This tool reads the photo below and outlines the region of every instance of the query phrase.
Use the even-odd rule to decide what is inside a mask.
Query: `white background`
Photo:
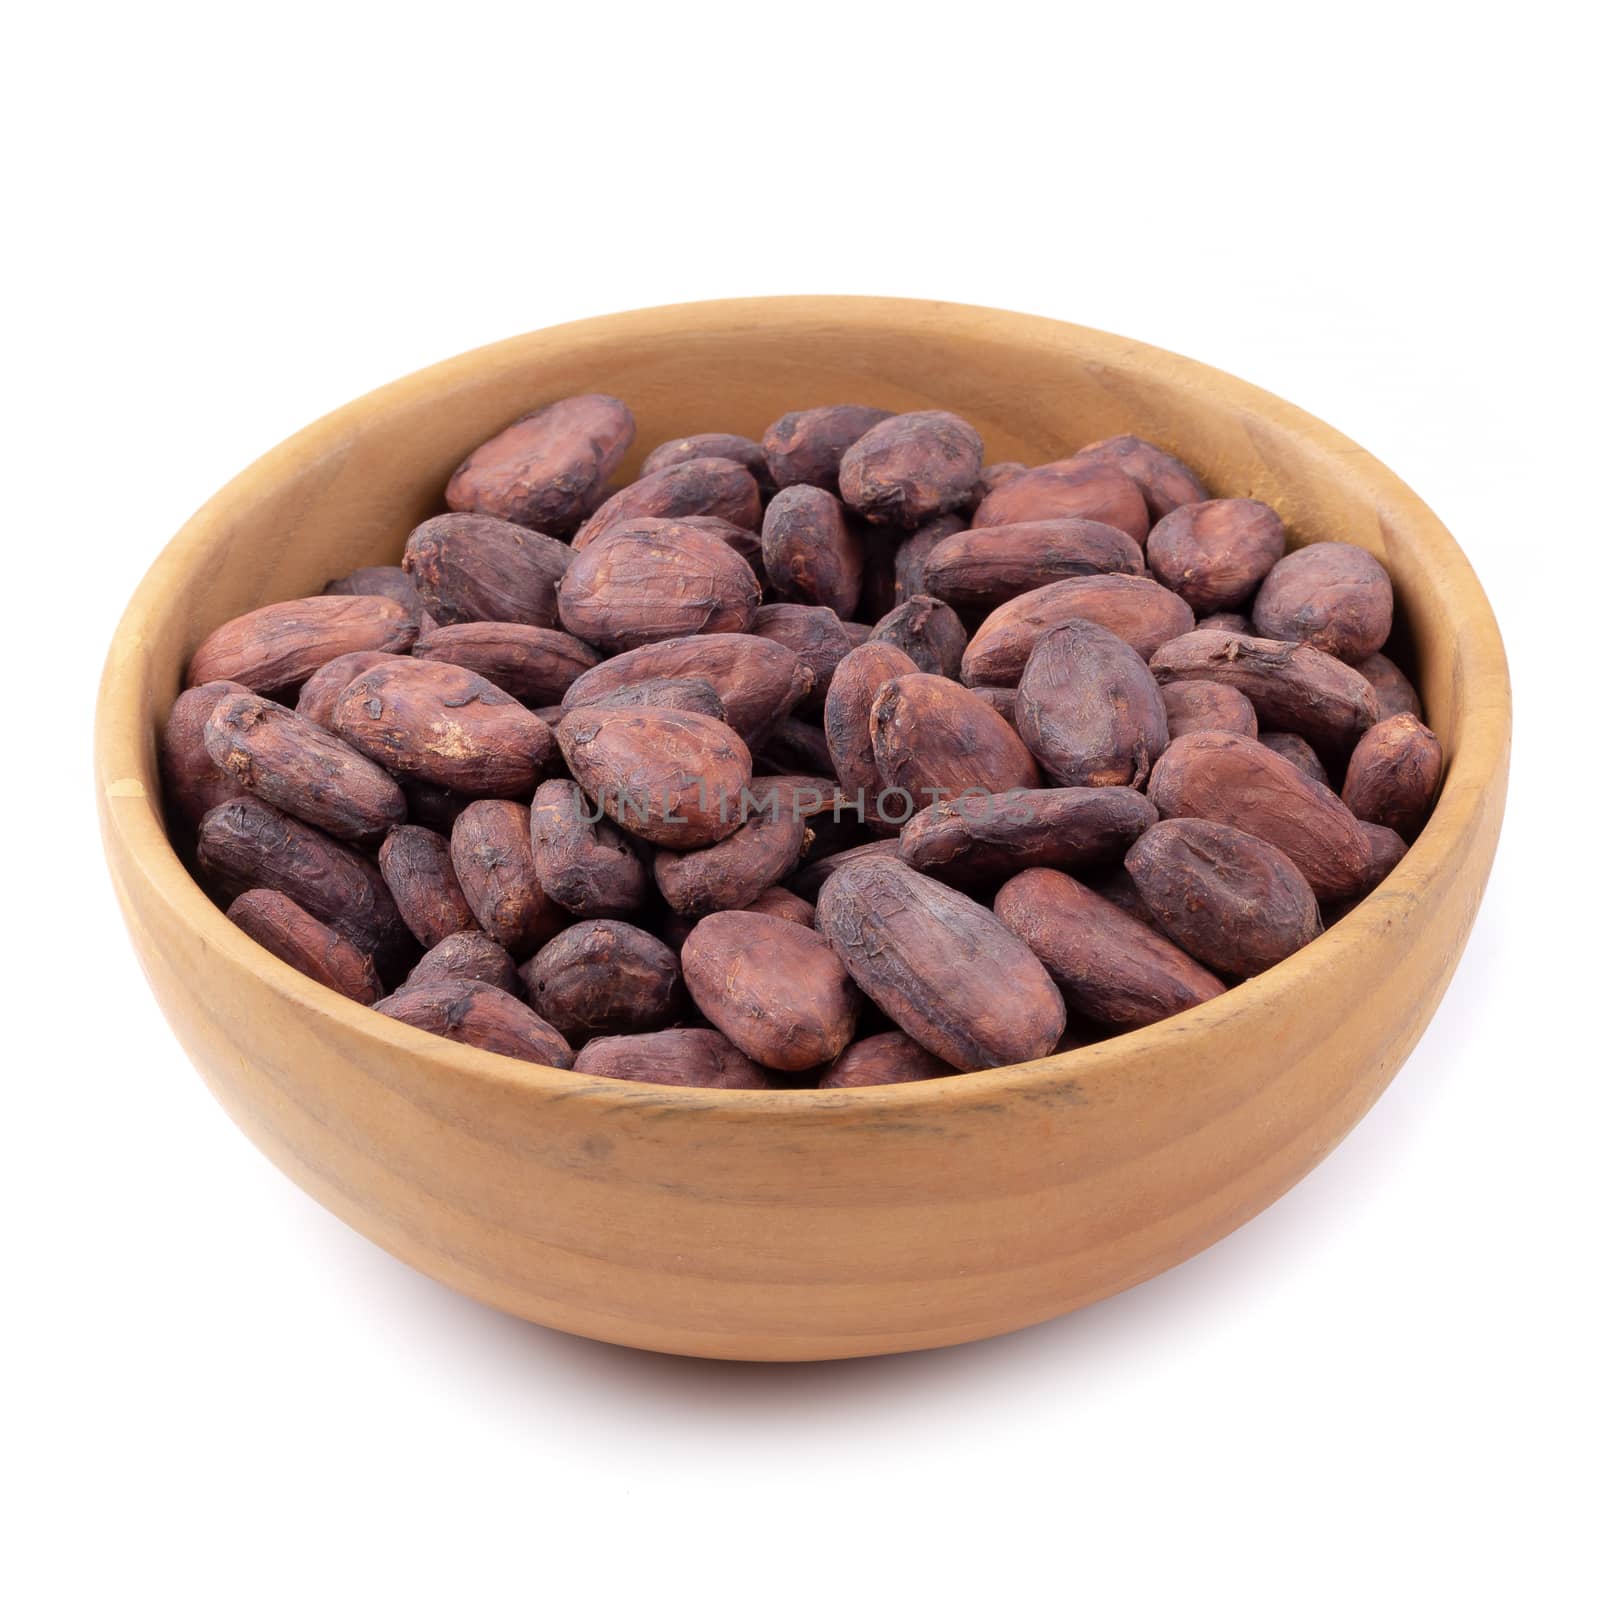
[[[1473,7],[856,6],[842,7],[36,7],[11,25],[4,128],[8,167],[5,867],[6,1473],[0,1583],[19,1596],[125,1594],[140,1577],[169,1596],[431,1594],[1235,1594],[1592,1593],[1596,1088],[1593,683],[1596,450],[1592,123],[1575,10],[1530,3],[1493,18]],[[92,684],[120,607],[166,538],[226,478],[304,422],[390,378],[490,339],[592,313],[682,299],[802,291],[894,293],[987,303],[1105,327],[1208,361],[1289,397],[1374,450],[1434,505],[1475,562],[1507,634],[1517,700],[1516,766],[1501,856],[1454,987],[1397,1084],[1336,1154],[1273,1210],[1197,1260],[1107,1305],[983,1347],[827,1367],[730,1368],[609,1349],[511,1322],[418,1278],[317,1209],[235,1132],[181,1056],[137,973],[97,856],[88,758]]]

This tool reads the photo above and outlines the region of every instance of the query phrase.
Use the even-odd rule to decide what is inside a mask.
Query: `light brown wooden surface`
[[[1015,314],[912,300],[797,298],[705,303],[637,312],[554,328],[476,351],[373,393],[296,435],[229,484],[182,529],[137,591],[110,650],[97,713],[97,782],[107,857],[140,961],[180,1041],[235,1122],[293,1179],[350,1224],[416,1268],[490,1304],[556,1328],[658,1350],[750,1359],[828,1358],[954,1344],[1031,1324],[1118,1291],[1194,1254],[1261,1210],[1327,1154],[1381,1093],[1432,1015],[1467,938],[1496,846],[1511,737],[1508,677],[1494,616],[1466,559],[1434,516],[1392,473],[1334,431],[1272,396],[1197,364],[1114,336]],[[153,740],[192,647],[216,623],[259,604],[310,592],[355,566],[393,560],[469,447],[536,403],[597,388],[624,397],[640,419],[626,473],[666,437],[718,428],[757,436],[782,411],[832,401],[954,409],[980,427],[990,460],[1046,461],[1110,433],[1136,431],[1182,455],[1218,493],[1257,496],[1279,509],[1295,543],[1331,536],[1363,544],[1386,561],[1401,597],[1427,711],[1450,761],[1437,812],[1400,868],[1362,906],[1300,953],[1213,1003],[1135,1034],[1036,1063],[926,1083],[827,1093],[672,1090],[535,1068],[414,1032],[322,989],[264,953],[212,906],[169,848],[160,823]]]

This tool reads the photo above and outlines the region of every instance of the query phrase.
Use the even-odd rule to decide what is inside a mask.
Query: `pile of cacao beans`
[[[1360,546],[1326,541],[1290,551],[1276,512],[1258,500],[1214,498],[1188,466],[1140,437],[1108,438],[1046,465],[984,464],[980,435],[957,415],[834,405],[789,413],[760,439],[707,433],[661,443],[625,487],[612,482],[636,432],[628,406],[598,393],[546,404],[477,447],[448,480],[443,511],[409,533],[399,564],[340,575],[320,595],[268,605],[221,625],[198,646],[160,742],[172,837],[235,924],[274,955],[350,999],[435,1034],[550,1067],[670,1085],[829,1089],[911,1081],[1030,1060],[1174,1015],[1289,956],[1383,880],[1426,821],[1442,777],[1442,752],[1405,674],[1385,655],[1395,603],[1385,568]]]

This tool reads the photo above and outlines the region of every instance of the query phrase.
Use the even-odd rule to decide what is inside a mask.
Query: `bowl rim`
[[[114,631],[98,693],[94,737],[95,773],[108,858],[139,874],[184,929],[285,999],[340,1027],[368,1034],[374,1043],[487,1084],[543,1098],[579,1094],[622,1102],[669,1101],[676,1110],[792,1117],[799,1109],[822,1117],[963,1103],[1104,1077],[1134,1063],[1178,1031],[1209,1032],[1233,1025],[1243,1009],[1293,1004],[1295,993],[1335,982],[1344,955],[1381,933],[1391,904],[1423,900],[1449,867],[1509,756],[1510,677],[1498,625],[1470,562],[1434,512],[1384,464],[1327,424],[1269,392],[1210,366],[1118,335],[1028,313],[902,297],[794,295],[702,300],[626,311],[556,325],[483,345],[380,386],[303,427],[234,476],[189,518],[150,565]],[[228,525],[232,509],[266,483],[304,469],[330,453],[372,413],[433,396],[490,365],[520,364],[524,350],[549,335],[610,341],[659,329],[664,322],[709,332],[757,312],[773,321],[937,321],[1074,347],[1074,354],[1170,386],[1198,389],[1287,433],[1346,477],[1423,551],[1433,587],[1447,594],[1461,668],[1462,729],[1432,816],[1394,872],[1331,928],[1276,966],[1191,1010],[1118,1036],[1029,1062],[912,1083],[847,1088],[742,1090],[675,1086],[587,1075],[504,1057],[409,1027],[329,990],[268,953],[228,920],[184,866],[161,823],[159,802],[139,775],[151,765],[151,732],[144,719],[141,645],[177,574]]]

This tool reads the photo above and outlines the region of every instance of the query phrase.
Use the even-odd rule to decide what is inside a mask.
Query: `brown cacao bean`
[[[853,1036],[861,999],[838,957],[816,931],[769,916],[731,909],[706,917],[691,931],[682,948],[683,977],[690,994],[701,1013],[751,1059],[773,1071],[805,1071],[835,1058]]]
[[[1442,779],[1443,755],[1439,739],[1416,717],[1405,712],[1374,724],[1361,738],[1351,755],[1342,792],[1343,801],[1360,820],[1392,829],[1404,838],[1413,839],[1427,819]]]
[[[1309,645],[1209,631],[1195,631],[1164,643],[1150,659],[1151,670],[1161,685],[1201,678],[1236,688],[1252,702],[1261,725],[1299,734],[1318,748],[1347,752],[1376,718],[1376,696],[1370,685],[1352,667]]]
[[[972,426],[949,412],[932,410],[902,413],[879,422],[850,446],[839,462],[840,497],[859,514],[871,521],[908,529],[968,503],[978,485],[983,455],[983,440]]]
[[[748,564],[717,536],[700,528],[656,519],[648,522],[624,521],[575,556],[560,585],[559,610],[563,627],[603,651],[616,653],[690,634],[745,631],[761,601],[760,585]]]
[[[1267,638],[1305,643],[1347,662],[1360,662],[1377,652],[1388,639],[1393,619],[1394,594],[1388,573],[1372,554],[1356,545],[1330,541],[1305,546],[1283,557],[1266,576],[1255,599],[1252,618],[1256,631]]]
[[[691,711],[720,721],[727,722],[726,709],[720,697],[705,679],[655,678],[628,685],[596,698],[592,703],[597,708],[655,707]],[[554,724],[557,728],[562,717],[557,717]]]
[[[417,635],[417,625],[398,602],[383,597],[326,595],[269,604],[224,623],[207,636],[190,660],[186,683],[193,687],[220,680],[235,681],[254,693],[267,694],[298,687],[320,667],[341,655],[365,649],[384,652],[409,650]]]
[[[1033,1060],[1053,1051],[1067,1020],[1059,991],[1038,959],[993,913],[950,887],[913,871],[897,860],[860,856],[828,877],[819,894],[816,925],[857,985],[896,1025],[940,1059],[964,1071]]]
[[[551,779],[541,784],[534,794],[531,815],[531,839],[536,877],[549,898],[574,915],[587,918],[621,916],[644,908],[648,894],[647,871],[627,837],[610,822],[592,815],[579,785],[568,779]]]
[[[562,698],[567,710],[594,704],[626,687],[653,679],[701,679],[710,685],[723,704],[729,726],[751,747],[756,747],[811,689],[811,674],[791,649],[771,640],[737,633],[689,636],[643,647],[609,659],[577,680]]]
[[[770,778],[754,777],[748,786],[747,799],[739,814],[747,820],[726,838],[702,848],[682,853],[666,849],[657,850],[653,864],[654,882],[669,906],[689,917],[742,908],[793,871],[805,846],[806,825],[795,806],[792,793]]]
[[[995,897],[995,915],[1043,964],[1073,1006],[1101,1021],[1121,1027],[1146,1026],[1224,993],[1226,985],[1161,934],[1063,872],[1039,868],[1026,870],[1010,880]]]
[[[1320,898],[1340,898],[1358,890],[1368,870],[1369,847],[1358,820],[1332,791],[1305,775],[1296,765],[1257,741],[1227,732],[1188,734],[1172,742],[1154,767],[1149,786],[1150,797],[1163,817],[1191,816],[1229,824],[1276,846],[1294,862]]]
[[[1161,645],[1194,629],[1193,612],[1179,596],[1148,578],[1118,573],[1062,580],[1028,592],[996,608],[976,631],[959,665],[962,681],[971,686],[1015,687],[1035,645],[1044,633],[1066,621],[1079,619],[1097,623],[1128,643],[1147,661]]]
[[[1421,718],[1422,711],[1420,697],[1411,682],[1389,657],[1379,652],[1354,663],[1356,670],[1373,686],[1377,699],[1379,721],[1403,713]]]
[[[762,443],[772,481],[778,489],[804,483],[836,493],[841,459],[847,450],[872,427],[895,415],[887,410],[854,405],[834,405],[787,413],[766,430]]]
[[[647,474],[609,497],[573,536],[573,548],[582,551],[619,524],[645,517],[670,521],[691,517],[711,517],[736,527],[754,529],[762,519],[759,487],[751,473],[735,461],[718,458],[697,458]]]
[[[343,935],[311,915],[283,893],[268,889],[253,889],[237,897],[228,908],[228,918],[259,945],[307,977],[363,1005],[371,1005],[384,993],[371,957]]]
[[[1122,530],[1142,546],[1149,531],[1149,515],[1141,486],[1120,469],[1096,460],[1062,460],[1026,471],[988,493],[974,513],[973,527],[1074,518],[1107,523]]]
[[[385,597],[400,603],[419,628],[419,639],[436,626],[435,620],[427,610],[411,576],[399,565],[358,568],[342,577],[331,580],[324,587],[323,593],[333,595],[364,595]]]
[[[1041,784],[1039,769],[1017,732],[999,713],[952,679],[922,672],[893,678],[878,691],[869,715],[873,753],[881,791],[899,790],[909,811],[920,811],[936,801],[974,791],[992,796],[1013,789],[1034,789]],[[882,820],[904,820],[895,815]]]
[[[514,801],[492,799],[473,802],[458,817],[450,837],[450,858],[459,886],[479,926],[516,957],[529,955],[562,928],[567,919],[562,909],[549,900],[538,880],[532,850],[529,808]]]
[[[1198,818],[1174,818],[1159,822],[1135,842],[1124,864],[1164,934],[1211,970],[1240,977],[1255,976],[1302,947],[1322,931],[1315,894],[1295,864],[1280,849],[1235,827]]]
[[[385,839],[378,854],[379,869],[404,922],[424,949],[431,949],[452,934],[477,930],[478,924],[457,879],[452,863],[449,839],[431,829],[413,824],[394,828]]]
[[[863,541],[837,498],[825,490],[804,484],[782,489],[769,503],[762,521],[762,560],[768,580],[782,597],[801,603],[831,607],[840,617],[853,615],[860,603],[865,556]]]
[[[802,867],[789,879],[788,886],[796,895],[814,902],[828,879],[836,872],[859,862],[898,858],[898,847],[895,839],[876,839],[824,855],[813,852]]]
[[[1408,847],[1405,840],[1390,827],[1364,821],[1361,825],[1370,850],[1368,871],[1360,892],[1364,894],[1377,887],[1401,861],[1407,852]]]
[[[555,534],[570,533],[593,508],[634,438],[636,424],[628,407],[613,397],[597,394],[561,399],[525,415],[475,449],[456,469],[445,492],[451,511],[484,513]]]
[[[496,985],[463,978],[439,978],[407,984],[373,1008],[379,1013],[441,1037],[493,1053],[560,1069],[571,1069],[574,1053],[556,1029],[524,1004]]]
[[[883,616],[873,628],[872,638],[895,646],[913,659],[921,671],[955,679],[968,641],[966,632],[952,609],[943,602],[926,595],[916,595]]]
[[[347,686],[333,710],[333,732],[393,774],[473,796],[501,797],[529,793],[555,752],[555,740],[549,728],[515,698],[469,670],[448,663],[396,657],[361,674]]]
[[[1290,732],[1269,730],[1260,732],[1257,736],[1263,745],[1289,760],[1307,776],[1326,786],[1330,783],[1328,772],[1313,747],[1301,736]],[[1212,730],[1187,730],[1183,731],[1213,731]]]
[[[490,984],[515,996],[521,992],[515,961],[507,950],[475,927],[469,930],[448,934],[418,960],[407,979],[407,984],[427,985],[442,979],[468,979]]]
[[[771,1078],[721,1034],[710,1028],[678,1028],[655,1033],[594,1038],[580,1051],[572,1066],[577,1073],[677,1087],[739,1089],[770,1089],[776,1086]]]
[[[441,661],[469,669],[531,707],[557,701],[584,672],[599,664],[601,657],[585,644],[558,630],[513,623],[488,621],[442,626],[418,641],[411,652],[416,659]]]
[[[827,605],[779,604],[761,606],[755,614],[749,630],[754,636],[771,639],[792,649],[812,675],[811,687],[794,708],[801,713],[821,712],[837,666],[854,646],[838,615]]]
[[[1144,660],[1134,648],[1101,625],[1081,619],[1068,621],[1042,636],[1031,653],[1018,688],[1016,715],[1020,738],[1045,769],[1063,786],[1142,786],[1168,740],[1166,712],[1159,687]]]
[[[787,890],[776,885],[763,891],[743,909],[753,913],[777,917],[800,926],[810,928],[814,926],[814,907],[807,901]]]
[[[316,723],[272,701],[248,692],[225,697],[215,705],[204,731],[205,746],[215,764],[247,790],[281,810],[337,838],[355,842],[372,841],[406,819],[406,798],[389,774]]]
[[[240,683],[224,680],[185,690],[175,699],[159,739],[159,756],[163,797],[171,814],[192,827],[213,807],[245,795],[243,786],[216,765],[205,746],[205,728],[216,705],[233,694],[249,692]]]
[[[1145,551],[1152,575],[1180,595],[1198,615],[1235,608],[1247,602],[1286,549],[1282,522],[1272,508],[1252,499],[1217,499],[1182,505],[1163,518],[1150,532]]]
[[[573,559],[570,547],[548,534],[491,516],[468,513],[447,513],[424,522],[409,535],[402,560],[430,611],[441,625],[481,622],[507,622],[552,629],[558,621],[557,588]]]
[[[1207,499],[1207,493],[1199,478],[1178,459],[1138,436],[1124,434],[1092,443],[1077,451],[1071,459],[1077,461],[1093,461],[1119,469],[1135,481],[1143,494],[1152,526],[1180,506]]]
[[[733,461],[744,467],[755,479],[762,494],[769,496],[775,489],[761,443],[736,434],[709,432],[669,440],[659,445],[647,455],[640,467],[641,477],[690,461],[708,458],[718,458]]]
[[[1135,789],[1111,786],[1028,790],[962,801],[943,801],[913,816],[899,835],[899,857],[909,866],[962,886],[995,882],[1031,866],[1074,868],[1120,860],[1134,840],[1158,819],[1154,805]]]
[[[818,1089],[843,1089],[921,1081],[955,1075],[956,1071],[901,1031],[893,1030],[855,1041],[823,1072],[816,1085]]]
[[[256,888],[278,890],[375,959],[383,976],[395,958],[414,949],[408,932],[376,866],[368,858],[251,795],[215,807],[201,820],[197,855],[202,869],[232,896]]]
[[[1144,574],[1145,564],[1139,545],[1119,528],[1082,519],[1065,518],[1047,522],[1013,523],[967,530],[942,539],[925,559],[923,590],[959,610],[989,609],[1019,595],[1065,579],[1104,573]]]
[[[331,731],[334,710],[346,687],[364,672],[387,661],[391,653],[378,651],[361,651],[339,656],[316,670],[299,689],[295,707],[300,715]]]
[[[902,604],[916,595],[930,592],[926,587],[925,579],[927,562],[932,552],[950,536],[966,531],[968,524],[962,515],[949,513],[924,523],[907,537],[895,544],[892,554],[893,592],[885,604],[879,607],[879,612]]]
[[[1250,701],[1235,688],[1205,680],[1194,680],[1166,684],[1161,691],[1167,717],[1169,739],[1186,733],[1213,730],[1229,731],[1255,737],[1258,731],[1257,717]]]
[[[753,776],[750,751],[729,726],[695,713],[659,708],[615,709],[584,707],[571,711],[558,728],[559,745],[574,778],[623,830],[654,844],[688,851],[724,838],[739,826],[739,797]]]
[[[1214,612],[1196,621],[1195,631],[1218,631],[1234,633],[1252,637],[1255,631],[1248,617],[1238,612]]]
[[[678,958],[664,943],[639,928],[620,921],[605,919],[581,922],[552,937],[520,971],[530,1005],[569,1041],[580,1045],[596,1035],[647,1033],[668,1026],[680,1011],[682,996]]]
[[[871,641],[852,650],[837,668],[825,702],[823,725],[834,772],[848,800],[861,796],[864,816],[877,817],[877,800],[881,787],[873,747],[871,709],[879,691],[892,679],[918,672],[918,664],[899,647],[883,641]]]

